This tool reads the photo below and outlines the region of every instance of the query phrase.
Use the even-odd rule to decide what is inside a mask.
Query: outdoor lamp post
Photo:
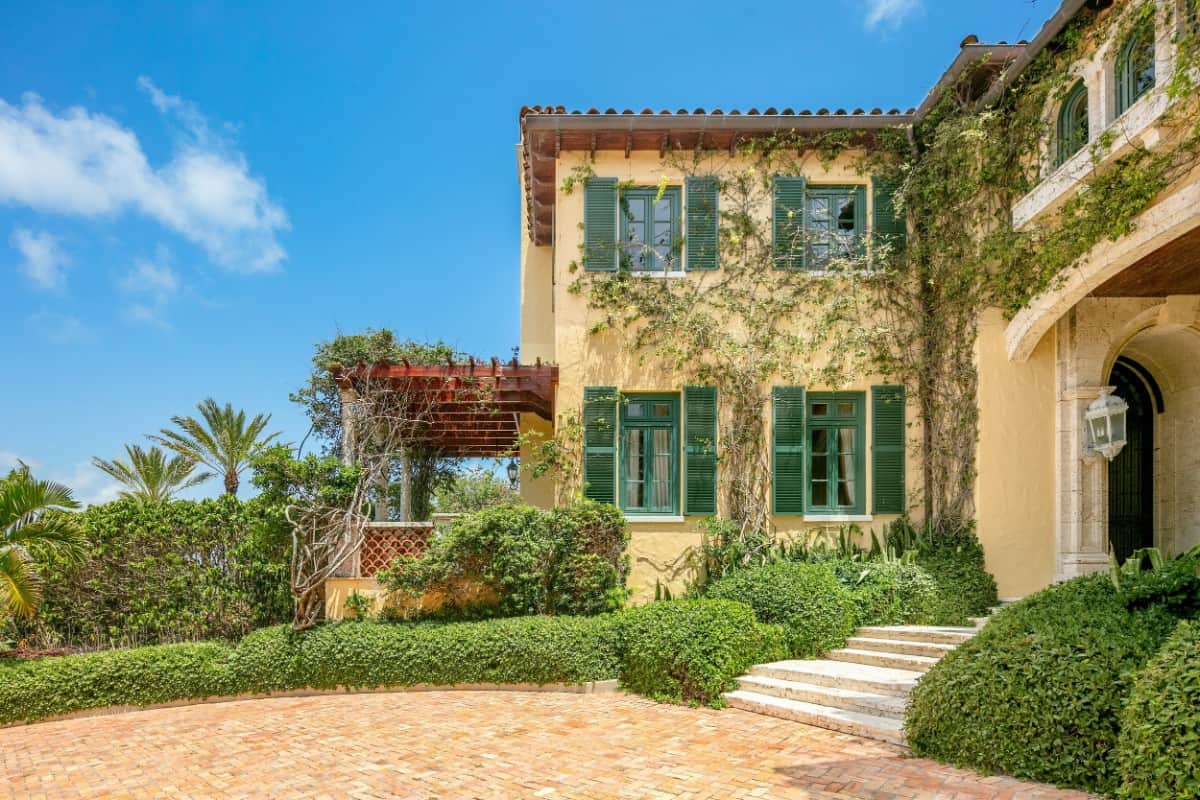
[[[1089,404],[1085,412],[1085,418],[1087,438],[1087,449],[1089,453],[1098,453],[1110,461],[1116,457],[1126,443],[1126,420],[1128,405],[1123,399],[1111,394],[1113,387],[1102,387],[1098,398]]]
[[[515,459],[511,459],[506,469],[508,478],[513,489],[517,488],[519,480],[519,467],[517,462]]]

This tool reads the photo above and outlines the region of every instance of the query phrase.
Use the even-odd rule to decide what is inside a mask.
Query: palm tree
[[[79,528],[71,516],[63,514],[45,514],[50,510],[72,510],[80,508],[69,488],[55,482],[34,480],[27,466],[23,464],[0,481],[0,611],[32,617],[41,602],[42,584],[31,557],[30,546],[55,547],[77,555],[83,544]]]
[[[245,411],[235,411],[230,403],[221,408],[211,397],[197,405],[202,421],[192,417],[174,416],[171,421],[181,430],[162,429],[159,436],[149,437],[154,441],[208,467],[224,477],[225,491],[231,495],[236,495],[239,485],[239,474],[248,465],[250,458],[256,455],[278,436],[277,432],[262,436],[263,432],[270,420],[270,415],[259,414],[247,423]]]
[[[178,492],[196,485],[212,477],[212,473],[193,474],[197,466],[196,460],[179,454],[168,459],[167,454],[158,447],[143,448],[137,445],[125,445],[128,461],[117,459],[110,461],[93,457],[92,462],[96,467],[127,487],[120,495],[146,502],[156,502],[169,500]]]

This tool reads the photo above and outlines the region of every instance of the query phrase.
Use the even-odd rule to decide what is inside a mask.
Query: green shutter
[[[854,190],[855,234],[856,238],[855,247],[856,256],[862,257],[866,251],[865,245],[866,237],[866,187],[862,185],[857,185]]]
[[[584,392],[583,423],[584,429],[583,468],[584,496],[595,501],[616,505],[616,473],[617,395],[615,387],[585,387]]]
[[[873,213],[873,234],[876,241],[891,247],[894,252],[904,248],[907,231],[906,220],[903,212],[898,212],[896,206],[896,194],[901,188],[898,181],[879,177],[872,177],[872,185],[874,202]]]
[[[618,262],[618,183],[616,178],[593,178],[586,179],[584,190],[584,271],[617,271]]]
[[[898,514],[906,511],[905,465],[906,439],[905,404],[905,391],[903,386],[896,385],[872,386],[872,503],[874,514]]]
[[[774,514],[803,514],[806,491],[806,478],[805,388],[801,387],[774,387],[772,391],[773,418],[772,433],[772,493]]]
[[[685,492],[684,513],[689,515],[702,514],[715,514],[717,509],[717,389],[713,387],[684,387]]]
[[[705,176],[701,177],[688,177],[685,182],[686,194],[686,255],[685,270],[690,271],[709,271],[718,269],[718,232],[719,226],[718,207],[719,187],[716,177]]]
[[[801,177],[775,177],[773,184],[772,226],[774,266],[779,269],[799,269],[804,267],[804,221],[805,179]]]

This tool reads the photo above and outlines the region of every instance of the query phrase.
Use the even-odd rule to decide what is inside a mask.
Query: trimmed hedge
[[[631,609],[619,615],[622,650],[621,683],[625,688],[661,701],[722,706],[721,693],[735,688],[735,678],[759,661],[784,658],[784,631],[780,626],[757,624],[753,610],[744,604],[725,600],[689,600],[674,602],[662,602]]]
[[[910,745],[917,754],[986,772],[996,772],[1104,792],[1115,790],[1118,776],[1111,755],[1119,734],[1121,711],[1129,696],[1134,674],[1156,651],[1175,625],[1175,618],[1159,607],[1132,611],[1120,600],[1107,575],[1092,575],[1056,585],[1000,611],[978,635],[945,657],[926,674],[912,694],[906,727]]]
[[[285,625],[257,631],[243,639],[230,658],[230,669],[241,691],[262,692],[302,689],[371,688],[425,684],[445,685],[479,683],[581,683],[618,677],[618,649],[613,616],[589,618],[563,617],[532,617],[501,619],[474,623],[397,623],[347,622],[325,625],[298,633]]]
[[[1200,798],[1200,623],[1181,621],[1174,633],[1157,655],[1137,676],[1133,691],[1122,715],[1122,730],[1115,753],[1122,780],[1119,796],[1128,800],[1191,799]]]
[[[733,679],[758,659],[782,657],[783,631],[756,623],[751,608],[734,602],[700,600],[657,603],[623,612],[592,617],[521,617],[469,623],[415,623],[339,622],[297,632],[283,625],[254,631],[233,648],[217,643],[167,645],[22,661],[0,661],[0,725],[102,707],[159,704],[177,700],[306,689],[371,688],[482,683],[582,683],[620,677],[626,687],[659,699],[721,705],[721,692],[733,687]]]
[[[219,643],[193,643],[155,646],[32,660],[0,661],[0,724],[34,720],[65,713],[114,706],[141,706],[239,693],[240,689],[228,671],[227,661],[232,648]]]
[[[788,654],[797,657],[815,657],[842,645],[858,623],[854,596],[838,579],[832,568],[822,563],[778,562],[758,568],[735,571],[709,585],[705,593],[709,598],[739,601],[751,606],[759,622],[782,625],[785,630],[785,642]]]

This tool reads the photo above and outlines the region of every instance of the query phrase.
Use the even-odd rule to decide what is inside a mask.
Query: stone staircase
[[[986,619],[978,619],[974,627],[917,626],[913,625],[861,627],[843,649],[833,651],[821,660],[789,660],[757,665],[738,680],[739,688],[723,695],[730,706],[851,734],[905,745],[903,725],[908,695],[920,677],[944,655],[972,637]]]

